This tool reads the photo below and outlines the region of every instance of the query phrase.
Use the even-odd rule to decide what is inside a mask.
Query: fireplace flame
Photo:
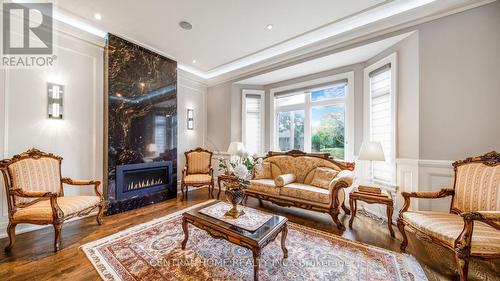
[[[163,179],[159,178],[155,179],[152,179],[142,180],[138,182],[132,182],[128,184],[127,189],[128,190],[133,190],[148,187],[156,185],[163,184],[164,183]]]

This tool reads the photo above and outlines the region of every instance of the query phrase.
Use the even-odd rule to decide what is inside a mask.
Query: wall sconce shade
[[[47,83],[48,106],[48,117],[52,119],[62,119],[63,117],[63,99],[64,89],[63,85],[56,84],[52,83]]]
[[[193,130],[194,128],[194,124],[193,109],[187,109],[187,129],[189,130]]]

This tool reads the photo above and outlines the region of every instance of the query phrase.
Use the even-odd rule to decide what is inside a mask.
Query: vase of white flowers
[[[230,179],[226,180],[224,185],[226,189],[225,194],[228,202],[232,204],[232,208],[224,214],[233,218],[237,218],[244,214],[243,210],[238,210],[237,205],[241,203],[245,195],[245,189],[249,186],[250,182],[248,179],[250,173],[247,168],[248,167],[241,163],[234,166],[233,174]]]

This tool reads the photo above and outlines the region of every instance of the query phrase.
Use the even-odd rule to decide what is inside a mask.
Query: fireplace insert
[[[141,163],[137,164],[119,165],[117,166],[116,181],[116,199],[121,201],[126,199],[148,195],[167,190],[171,187],[175,185],[172,178],[173,171],[172,166],[172,161],[160,161],[162,162]]]

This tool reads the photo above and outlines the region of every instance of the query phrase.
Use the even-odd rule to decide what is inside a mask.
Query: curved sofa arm
[[[346,170],[342,170],[342,171],[338,173],[336,177],[330,182],[329,189],[331,197],[331,203],[334,209],[340,205],[340,202],[338,198],[338,194],[339,190],[343,188],[347,188],[351,186],[354,180],[354,174],[352,171]]]
[[[354,180],[354,174],[352,171],[346,170],[342,170],[342,171],[338,173],[336,177],[331,181],[329,186],[331,191],[335,189],[344,188],[351,186]]]
[[[402,195],[404,199],[404,203],[403,207],[400,211],[399,216],[402,217],[402,214],[408,210],[410,206],[410,199],[413,198],[422,198],[431,199],[442,198],[453,195],[455,190],[451,189],[441,189],[440,191],[434,192],[402,192],[401,195]]]

